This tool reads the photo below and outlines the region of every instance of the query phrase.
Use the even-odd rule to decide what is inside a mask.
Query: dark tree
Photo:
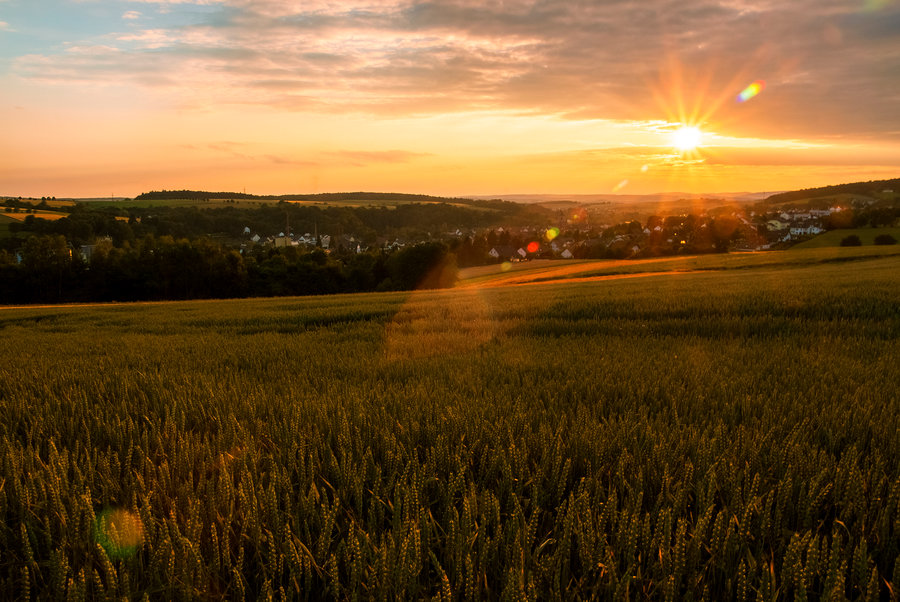
[[[431,242],[420,244],[402,249],[390,257],[388,261],[388,268],[395,287],[404,290],[443,288],[449,288],[455,284],[457,277],[457,268],[455,256],[450,253],[444,244]]]

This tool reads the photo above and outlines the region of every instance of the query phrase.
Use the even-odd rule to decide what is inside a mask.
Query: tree
[[[402,249],[390,257],[388,261],[388,268],[394,285],[403,290],[446,288],[452,287],[456,281],[458,273],[455,256],[441,243],[429,242]]]
[[[72,255],[64,236],[55,236],[31,236],[25,242],[22,252],[22,267],[25,272],[25,277],[31,291],[31,297],[35,300],[62,300],[63,284],[70,272],[72,267]]]
[[[859,236],[854,234],[843,238],[840,243],[840,246],[844,247],[857,246],[861,246],[862,244],[861,240],[860,240]]]

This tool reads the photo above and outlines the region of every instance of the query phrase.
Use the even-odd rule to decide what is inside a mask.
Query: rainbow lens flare
[[[761,80],[757,80],[752,83],[743,90],[737,97],[738,102],[745,102],[758,95],[765,87],[765,81]]]
[[[123,509],[111,509],[103,512],[97,517],[94,527],[94,533],[97,541],[104,549],[111,559],[125,558],[132,556],[143,541],[143,526],[139,517],[135,514]]]
[[[534,241],[531,241],[527,246],[526,250],[530,253],[536,253],[540,248],[540,246],[538,242]]]
[[[559,236],[560,232],[559,228],[552,227],[546,230],[545,237],[548,242],[553,240]]]

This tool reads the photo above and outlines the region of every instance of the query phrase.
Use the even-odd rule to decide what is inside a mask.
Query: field
[[[900,255],[900,245],[862,248],[825,248],[799,249],[795,247],[785,252],[761,252],[664,257],[640,260],[538,260],[513,264],[497,264],[460,270],[461,288],[531,284],[564,280],[571,282],[610,279],[618,277],[660,275],[666,273],[681,274],[716,271],[749,270],[764,268],[779,269],[792,269],[806,265],[863,261],[876,257]]]
[[[0,598],[7,599],[527,599],[887,600],[900,589],[900,254],[873,255],[862,249],[819,250],[688,259],[656,264],[634,263],[646,276],[609,280],[598,278],[624,267],[588,263],[571,273],[535,272],[544,281],[516,287],[503,279],[530,273],[526,267],[495,274],[476,274],[456,290],[326,297],[0,309],[0,550]]]
[[[900,228],[873,228],[869,227],[865,228],[833,230],[820,234],[809,240],[799,243],[791,248],[796,249],[807,249],[827,247],[838,247],[844,238],[851,235],[857,235],[864,246],[874,245],[874,238],[885,233],[892,236],[900,242]]]
[[[27,213],[23,210],[17,213],[3,213],[4,217],[17,221],[23,221],[30,215],[34,216],[37,220],[37,218],[53,221],[69,216],[70,214],[56,211],[42,210],[35,210],[30,213]]]
[[[278,201],[235,199],[233,203],[225,199],[200,200],[196,199],[144,199],[140,200],[124,199],[111,200],[107,199],[96,199],[98,200],[83,201],[92,208],[126,208],[131,207],[144,208],[167,207],[191,207],[220,209],[226,207],[239,207],[243,208],[256,207],[265,204],[273,204]]]

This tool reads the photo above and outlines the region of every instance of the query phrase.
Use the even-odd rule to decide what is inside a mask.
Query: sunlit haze
[[[455,195],[774,191],[900,176],[900,118],[897,76],[900,71],[900,2],[855,0],[775,2],[738,0],[573,2],[509,0],[501,3],[460,0],[432,3],[391,0],[303,1],[281,0],[0,0],[0,196],[133,196],[156,188],[244,191],[260,194],[370,190]]]

